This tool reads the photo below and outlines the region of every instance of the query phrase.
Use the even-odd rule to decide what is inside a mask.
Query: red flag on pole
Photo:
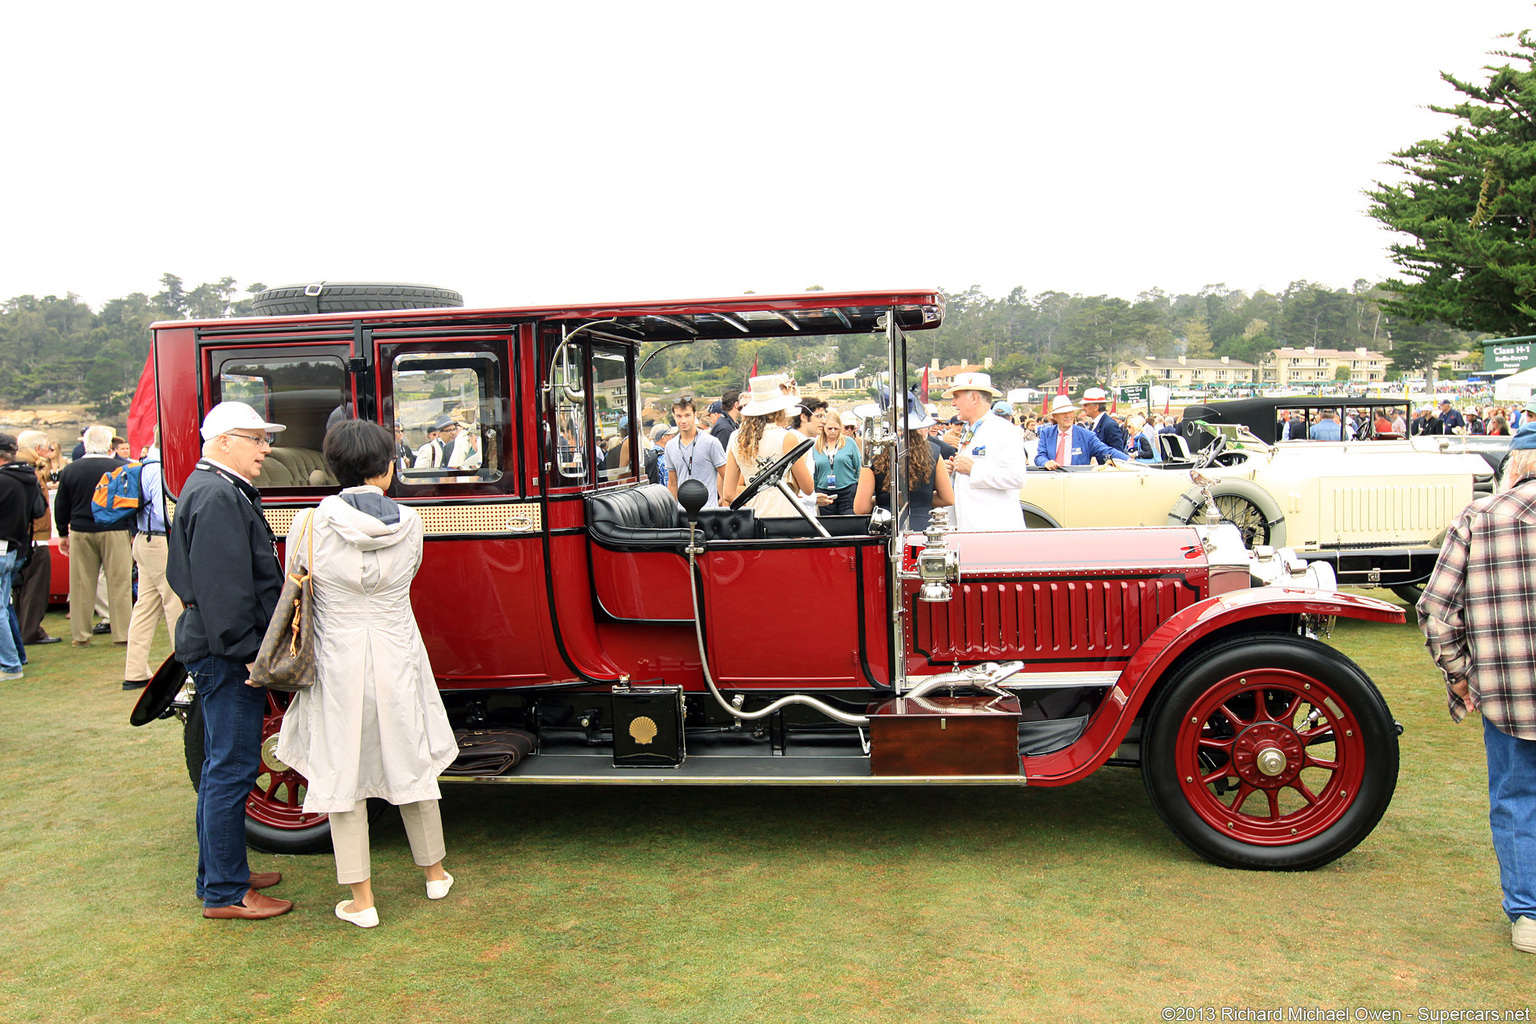
[[[1165,406],[1164,415],[1170,415],[1171,390],[1170,395],[1165,401]]]
[[[1111,388],[1111,407],[1109,411],[1113,416],[1117,411],[1117,405],[1118,389]]]
[[[746,390],[750,390],[750,382],[751,378],[758,376],[758,361],[756,356],[754,356],[754,361],[749,371],[747,386]]]
[[[925,405],[930,401],[929,392],[929,366],[924,366],[922,373],[919,392],[919,401]]]
[[[156,384],[154,371],[153,350],[147,357],[135,389],[128,412],[127,437],[133,457],[137,458],[140,451],[151,442],[153,431],[157,421],[156,406]]]
[[[1058,395],[1067,395],[1068,393],[1064,375],[1064,368],[1059,371],[1059,376],[1057,392]]]

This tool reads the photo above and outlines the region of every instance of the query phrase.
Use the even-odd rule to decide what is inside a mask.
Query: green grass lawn
[[[374,826],[374,878],[382,926],[368,933],[335,920],[330,908],[345,896],[330,858],[251,855],[254,870],[283,869],[278,895],[297,901],[294,913],[266,922],[204,921],[194,894],[194,797],[183,766],[181,726],[172,720],[130,729],[120,649],[34,648],[26,679],[3,684],[0,761],[0,1021],[934,1021],[1164,1021],[1163,1007],[1254,1009],[1301,1007],[1397,1010],[1528,1007],[1536,988],[1536,958],[1511,950],[1490,846],[1480,724],[1450,725],[1440,684],[1413,627],[1341,622],[1332,640],[1377,681],[1406,730],[1397,797],[1373,835],[1344,859],[1312,873],[1276,874],[1223,870],[1196,858],[1160,825],[1133,770],[1107,768],[1066,789],[678,789],[446,786],[442,811],[456,887],[444,902],[428,902],[396,816]],[[47,629],[68,636],[57,615]]]

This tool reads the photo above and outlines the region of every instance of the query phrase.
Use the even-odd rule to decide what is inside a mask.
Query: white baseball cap
[[[286,429],[285,425],[266,422],[256,410],[246,403],[237,401],[226,401],[218,404],[209,411],[202,424],[201,435],[205,440],[224,434],[236,429],[251,429],[269,433],[281,432]]]

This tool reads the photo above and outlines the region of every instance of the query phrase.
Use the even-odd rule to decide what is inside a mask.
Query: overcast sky
[[[1135,296],[1140,290],[1193,291],[1209,283],[1274,291],[1301,277],[1339,287],[1389,276],[1388,234],[1366,216],[1364,195],[1395,149],[1444,132],[1453,120],[1425,108],[1454,98],[1440,70],[1479,80],[1500,33],[1536,26],[1530,0],[1364,0],[940,3],[342,3],[6,4],[0,86],[8,143],[0,171],[7,208],[0,250],[0,296],[76,292],[94,306],[178,273],[189,285],[226,276],[273,285],[324,279],[422,282],[461,290],[469,306],[685,297],[802,290],[937,286]]]

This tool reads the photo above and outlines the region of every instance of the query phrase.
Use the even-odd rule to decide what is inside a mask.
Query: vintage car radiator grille
[[[1447,526],[1461,510],[1467,499],[1464,488],[1448,482],[1375,486],[1357,486],[1339,485],[1332,488],[1333,527],[1343,535],[1373,532],[1437,532]]]
[[[912,602],[915,649],[937,662],[1017,659],[1046,662],[1101,662],[1126,660],[1164,620],[1200,599],[1199,589],[1180,576],[1113,580],[1077,579],[961,582],[950,602]]]

